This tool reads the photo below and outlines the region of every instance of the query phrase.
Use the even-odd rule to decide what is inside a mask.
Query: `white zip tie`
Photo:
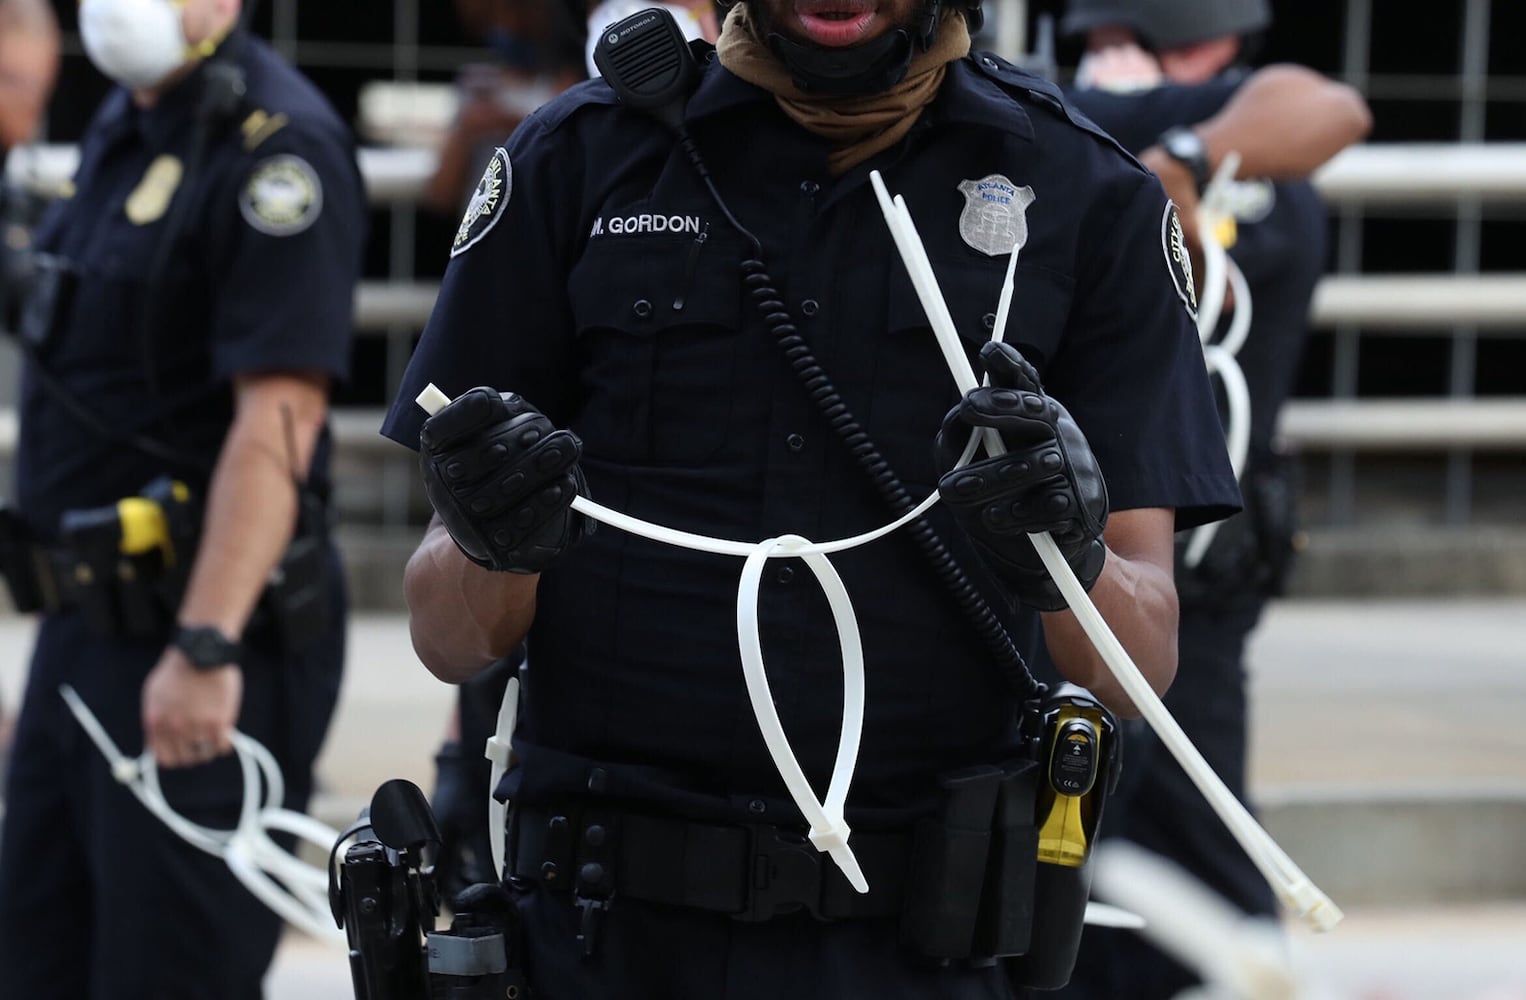
[[[345,944],[345,934],[335,926],[327,895],[328,871],[306,863],[283,849],[270,838],[269,831],[289,833],[316,846],[328,857],[340,833],[304,814],[278,807],[284,796],[284,783],[279,765],[270,751],[257,741],[235,730],[230,737],[241,768],[244,790],[237,827],[230,829],[209,828],[188,820],[171,808],[160,788],[156,761],[147,750],[136,759],[123,755],[86,704],[69,684],[58,688],[69,709],[106,760],[114,779],[125,786],[156,817],[190,845],[222,860],[245,887],[275,913],[316,938],[332,944]],[[262,778],[267,802],[262,808],[258,802]]]

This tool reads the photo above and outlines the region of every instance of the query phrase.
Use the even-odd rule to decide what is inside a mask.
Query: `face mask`
[[[83,45],[90,60],[102,73],[129,89],[149,88],[161,82],[192,56],[181,22],[181,5],[171,0],[80,0],[79,25]]]

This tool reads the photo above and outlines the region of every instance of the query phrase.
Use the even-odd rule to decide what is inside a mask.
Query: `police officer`
[[[0,100],[0,167],[6,163],[12,147],[31,141],[36,135],[58,70],[58,27],[51,7],[42,0],[0,0]],[[0,180],[0,226],[4,226],[4,246],[13,249],[28,242],[32,211],[26,195]],[[7,323],[15,289],[12,251],[0,251],[0,323]],[[0,700],[0,777],[4,773],[11,738],[12,720],[4,702]]]
[[[1357,92],[1296,66],[1246,69],[1256,38],[1271,21],[1265,0],[1145,2],[1141,0],[1072,0],[1061,30],[1086,35],[1087,45],[1071,100],[1157,171],[1179,200],[1191,204],[1230,149],[1241,155],[1238,219],[1230,254],[1245,275],[1251,294],[1252,324],[1237,359],[1250,395],[1250,449],[1241,484],[1247,509],[1221,525],[1201,560],[1186,559],[1191,534],[1179,537],[1175,572],[1181,609],[1178,677],[1166,704],[1216,772],[1243,802],[1246,798],[1247,696],[1243,649],[1268,599],[1280,592],[1291,560],[1296,526],[1295,483],[1275,435],[1277,416],[1293,387],[1307,330],[1310,301],[1326,262],[1326,218],[1323,205],[1305,176],[1335,153],[1366,135],[1371,117]],[[1113,802],[1105,835],[1126,837],[1177,863],[1247,914],[1272,917],[1277,909],[1271,889],[1200,793],[1151,732],[1130,739],[1130,767]],[[1089,929],[1069,995],[1144,1000],[1171,998],[1196,981],[1196,975],[1130,932]]]
[[[177,838],[118,784],[59,696],[60,684],[72,685],[125,753],[152,752],[170,805],[196,823],[231,828],[244,792],[229,738],[234,726],[268,746],[284,770],[287,806],[302,809],[311,787],[310,770],[335,702],[342,663],[344,599],[337,557],[327,538],[328,392],[347,373],[353,287],[360,263],[366,211],[350,133],[316,89],[238,25],[237,0],[83,0],[78,17],[87,55],[116,84],[85,134],[72,197],[54,206],[38,229],[39,275],[21,327],[25,350],[17,473],[19,521],[34,537],[36,563],[53,563],[14,748],[0,858],[0,973],[7,995],[34,997],[258,997],[280,924],[218,861]],[[143,553],[128,542],[139,531],[159,539]],[[138,518],[146,501],[163,518]]]
[[[936,876],[911,843],[945,801],[938,777],[1013,756],[1020,691],[1008,640],[1027,653],[1046,641],[1064,673],[1125,713],[1131,708],[1044,573],[1024,533],[1046,529],[1154,686],[1164,689],[1175,668],[1175,597],[1169,573],[1173,530],[1221,517],[1238,505],[1189,310],[1194,295],[1172,210],[1154,178],[1068,108],[1051,87],[967,46],[975,9],[899,0],[798,4],[770,0],[733,7],[680,117],[715,194],[673,132],[657,118],[621,105],[607,78],[578,85],[529,118],[492,160],[459,230],[438,303],[383,430],[420,453],[436,516],[405,574],[415,649],[437,676],[460,683],[527,637],[528,678],[515,767],[499,791],[513,801],[506,862],[525,923],[529,985],[540,997],[1008,996],[1001,965],[934,961],[921,934],[899,939],[913,879]],[[759,735],[738,661],[737,562],[592,525],[569,506],[576,494],[685,531],[750,542],[794,532],[825,541],[875,528],[936,488],[945,500],[918,527],[832,557],[854,605],[866,657],[867,714],[846,813],[870,888],[861,896],[804,839],[806,828]],[[832,611],[798,559],[769,561],[756,609],[776,707],[806,775],[823,788],[839,744],[841,671]],[[960,399],[886,228],[869,181],[873,169],[909,203],[966,351],[992,383]],[[1009,454],[954,468],[973,428],[999,428]],[[1011,321],[992,329],[1011,253],[1018,254]],[[427,420],[412,400],[431,381],[456,399]]]

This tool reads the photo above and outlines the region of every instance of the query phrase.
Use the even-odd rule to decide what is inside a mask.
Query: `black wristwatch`
[[[1211,179],[1212,172],[1207,148],[1201,136],[1190,127],[1176,126],[1168,129],[1159,136],[1158,142],[1165,152],[1190,170],[1199,192],[1203,191]]]
[[[176,631],[170,644],[180,650],[197,670],[208,670],[232,664],[239,664],[243,657],[243,648],[241,643],[228,637],[219,629],[213,626],[181,626]]]

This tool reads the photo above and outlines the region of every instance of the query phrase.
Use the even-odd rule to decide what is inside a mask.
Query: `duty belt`
[[[910,832],[853,834],[853,846],[871,888],[867,895],[856,892],[826,856],[815,849],[801,829],[764,824],[716,825],[654,816],[588,803],[561,809],[516,805],[511,812],[507,869],[513,877],[540,882],[549,889],[572,892],[583,906],[599,904],[616,896],[725,914],[750,923],[803,910],[822,920],[898,916],[901,911],[913,839]]]

